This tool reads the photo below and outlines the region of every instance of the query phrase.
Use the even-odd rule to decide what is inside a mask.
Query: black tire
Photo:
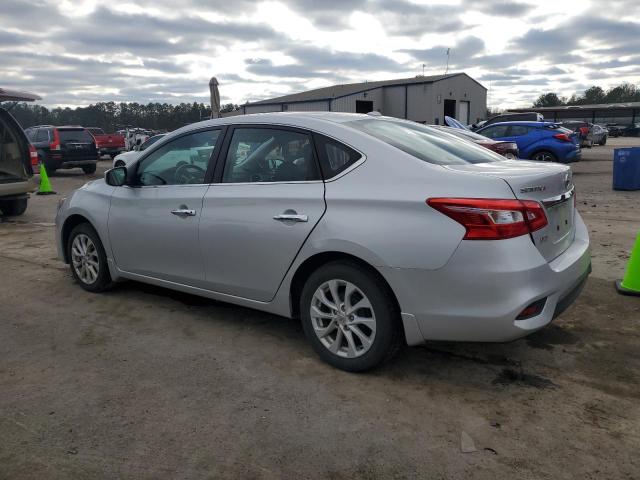
[[[48,155],[47,154],[43,152],[40,158],[40,162],[44,164],[46,171],[49,176],[54,174],[58,168],[58,164],[50,159]]]
[[[82,223],[73,228],[68,238],[66,247],[67,251],[67,255],[73,276],[83,289],[95,293],[102,292],[110,288],[113,283],[109,272],[106,255],[101,241],[97,233],[91,225],[87,223]],[[80,235],[86,235],[94,244],[98,260],[98,273],[95,281],[88,283],[83,280],[78,273],[74,264],[72,254],[72,246],[75,238]]]
[[[601,141],[600,144],[601,146],[605,145],[607,141],[607,137],[605,136],[604,136]]]
[[[541,161],[556,162],[558,161],[557,157],[551,152],[547,151],[539,151],[535,153],[531,156],[531,160]]]
[[[28,202],[27,197],[22,199],[4,200],[0,201],[0,209],[4,216],[17,216],[21,215],[25,212],[27,208]]]
[[[82,166],[82,169],[85,174],[93,174],[96,172],[97,168],[97,164],[93,163],[95,164],[86,165]]]
[[[401,324],[400,313],[392,293],[384,282],[372,272],[356,263],[347,261],[334,261],[321,267],[310,275],[303,288],[300,301],[301,319],[305,335],[318,355],[327,363],[339,369],[351,372],[360,372],[368,370],[390,360],[400,349],[404,345]],[[370,347],[358,357],[346,358],[332,352],[321,342],[314,329],[310,312],[314,294],[319,287],[330,280],[339,280],[348,282],[356,286],[366,296],[370,303],[375,317],[375,335]],[[364,347],[362,343],[358,340],[360,347]]]

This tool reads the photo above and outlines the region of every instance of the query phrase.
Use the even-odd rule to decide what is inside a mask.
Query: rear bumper
[[[563,156],[565,157],[561,160],[568,163],[570,162],[574,162],[582,160],[581,159],[581,149],[577,148],[579,149],[572,150],[568,152],[568,153]]]
[[[402,311],[407,343],[413,345],[429,340],[500,342],[513,340],[531,333],[547,325],[576,299],[590,271],[589,239],[586,227],[580,216],[576,213],[576,233],[574,241],[565,252],[551,262],[546,262],[528,236],[499,241],[463,241],[445,266],[437,270],[379,268],[397,296]],[[515,320],[522,310],[533,302],[545,298],[544,309],[536,316],[522,320]]]
[[[25,198],[27,194],[33,192],[37,189],[37,185],[35,181],[31,178],[26,180],[8,183],[0,183],[0,199],[10,199]]]
[[[82,160],[66,161],[62,161],[60,164],[58,168],[63,168],[61,169],[69,168],[73,168],[85,166],[92,165],[97,163],[97,159],[92,159],[94,160]]]
[[[126,151],[124,147],[100,147],[99,149],[100,155],[105,155],[107,154],[112,155],[116,155],[125,151]]]

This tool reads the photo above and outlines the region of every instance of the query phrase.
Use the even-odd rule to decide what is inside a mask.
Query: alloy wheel
[[[310,310],[311,323],[316,335],[325,348],[337,356],[348,358],[358,357],[366,353],[373,345],[376,333],[376,317],[371,303],[364,293],[355,285],[345,280],[333,279],[320,284],[312,298]]]
[[[95,283],[98,277],[99,271],[99,258],[97,249],[94,243],[88,235],[82,233],[75,236],[71,248],[71,258],[73,267],[79,279],[84,283],[88,285]]]

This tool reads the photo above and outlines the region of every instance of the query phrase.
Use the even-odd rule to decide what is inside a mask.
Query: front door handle
[[[192,209],[180,208],[181,209],[172,210],[171,213],[173,214],[181,217],[194,216],[196,215],[196,211]]]
[[[306,215],[292,214],[280,214],[273,217],[273,219],[280,221],[305,222],[308,222],[308,216]]]

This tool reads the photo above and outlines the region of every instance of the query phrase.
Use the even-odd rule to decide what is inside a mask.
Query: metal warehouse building
[[[542,114],[546,119],[556,121],[576,120],[602,124],[615,123],[623,125],[635,123],[640,120],[640,102],[628,102],[626,103],[602,104],[597,104],[574,106],[563,106],[516,109],[511,110],[517,112],[537,112]]]
[[[331,111],[357,113],[366,113],[377,110],[384,115],[407,119],[422,123],[433,124],[442,124],[445,115],[453,117],[468,125],[486,117],[486,88],[465,73],[431,76],[419,76],[413,78],[337,85],[246,104],[236,114],[244,114],[280,111]]]

